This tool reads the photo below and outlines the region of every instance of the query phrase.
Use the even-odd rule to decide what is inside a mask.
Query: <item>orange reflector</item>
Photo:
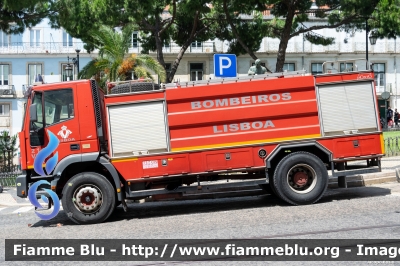
[[[128,183],[129,187],[131,183],[129,181]]]
[[[56,186],[51,186],[51,190],[55,191],[56,190]]]
[[[121,193],[119,192],[121,191],[119,187],[117,190],[117,193]]]
[[[23,195],[25,195],[25,191],[23,189],[21,193]]]

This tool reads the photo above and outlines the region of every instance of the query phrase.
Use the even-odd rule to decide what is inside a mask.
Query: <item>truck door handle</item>
[[[70,146],[70,150],[79,150],[80,149],[79,144],[71,144]]]

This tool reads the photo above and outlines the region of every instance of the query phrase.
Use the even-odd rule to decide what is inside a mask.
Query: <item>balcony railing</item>
[[[214,41],[206,41],[200,43],[202,44],[196,47],[189,46],[187,50],[186,49],[186,53],[215,53],[216,51],[214,43]],[[181,46],[174,43],[170,43],[168,46],[164,46],[162,50],[163,50],[163,53],[168,54],[176,54],[180,52],[181,48]],[[137,47],[130,47],[129,49],[129,53],[140,53],[142,49],[139,42],[138,42]],[[151,53],[155,53],[158,51],[148,51]]]
[[[76,49],[81,49],[81,53],[86,53],[86,50],[83,49],[84,43],[73,43],[73,46],[67,46],[63,43],[51,42],[38,43],[33,45],[29,43],[10,43],[5,46],[0,46],[0,54],[28,54],[32,53],[47,54],[74,54]],[[329,46],[315,45],[312,44],[307,41],[289,41],[286,52],[289,53],[365,53],[365,42],[359,42],[349,41],[346,43],[337,39],[335,43]],[[219,40],[213,41],[206,41],[195,47],[189,46],[186,53],[219,53],[226,52],[227,48],[227,44]],[[396,42],[391,40],[380,40],[374,45],[369,45],[368,49],[371,54],[378,53],[387,53],[400,52],[400,42]],[[279,40],[266,38],[263,41],[258,52],[274,53],[278,52],[279,44]],[[167,54],[178,54],[182,46],[172,43],[169,46],[163,47],[163,52]],[[139,42],[136,47],[129,48],[129,53],[139,53],[143,50]],[[93,53],[97,53],[98,51],[94,49]],[[156,53],[156,51],[150,51],[150,53]]]
[[[84,43],[81,42],[73,43],[73,46],[68,45],[64,45],[64,43],[50,42],[43,42],[31,44],[30,42],[12,42],[7,45],[0,46],[0,54],[28,54],[32,53],[55,54],[67,54],[76,53],[74,49],[79,49],[83,52],[87,52],[83,48]]]
[[[16,98],[17,96],[14,86],[15,85],[0,85],[0,98]]]

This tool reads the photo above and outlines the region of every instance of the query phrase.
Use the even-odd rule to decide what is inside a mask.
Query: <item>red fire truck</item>
[[[178,197],[187,193],[208,193],[225,187],[238,189],[256,185],[270,191],[283,200],[294,205],[310,204],[318,201],[327,189],[329,176],[338,177],[339,186],[346,187],[346,176],[367,172],[380,171],[380,159],[384,154],[383,138],[380,127],[373,74],[371,70],[358,71],[352,62],[352,68],[339,72],[343,65],[348,66],[348,62],[331,62],[324,64],[324,74],[311,75],[300,72],[286,72],[242,77],[167,84],[160,86],[152,83],[136,82],[117,83],[106,96],[94,80],[81,80],[34,86],[28,96],[26,111],[22,130],[19,134],[23,174],[17,178],[18,197],[27,197],[29,186],[40,180],[46,180],[51,184],[51,188],[62,200],[63,209],[74,222],[82,224],[102,222],[110,216],[118,204],[126,208],[125,200],[171,195]],[[214,186],[210,181],[236,178],[235,182],[217,182]],[[351,161],[364,162],[352,165]]]

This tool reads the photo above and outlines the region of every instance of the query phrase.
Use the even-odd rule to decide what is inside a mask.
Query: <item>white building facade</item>
[[[24,92],[35,81],[35,77],[40,73],[45,83],[50,83],[76,79],[78,65],[73,63],[71,58],[77,58],[76,50],[80,50],[79,55],[79,68],[81,69],[91,60],[97,56],[96,50],[90,54],[85,51],[81,41],[71,37],[62,29],[51,29],[46,20],[20,35],[7,35],[0,31],[0,131],[7,130],[13,135],[21,131],[25,103]],[[366,58],[366,32],[356,32],[351,35],[331,29],[314,31],[320,35],[335,37],[335,44],[327,46],[313,45],[304,39],[302,35],[292,38],[288,44],[284,69],[288,71],[303,70],[309,73],[317,74],[322,73],[322,62],[329,61]],[[379,104],[381,114],[383,118],[385,104],[396,109],[400,102],[396,61],[400,51],[400,43],[395,40],[385,39],[377,41],[375,45],[368,45],[369,60],[375,72],[377,93],[379,99],[383,91],[389,91],[391,96],[387,101],[380,99]],[[228,43],[218,40],[202,42],[193,42],[183,57],[174,78],[177,81],[187,81],[214,78],[213,55],[227,52]],[[264,38],[256,55],[270,70],[275,71],[276,57],[280,40],[269,38]],[[167,72],[181,48],[177,45],[171,42],[164,46],[164,59],[167,65]],[[248,68],[255,62],[249,55],[237,56],[238,76],[247,75]],[[138,39],[138,32],[133,32],[130,53],[140,53],[141,45]],[[68,63],[73,64],[74,74],[70,77],[66,76],[65,68]],[[149,54],[156,56],[155,51]],[[359,69],[365,69],[364,65]]]

